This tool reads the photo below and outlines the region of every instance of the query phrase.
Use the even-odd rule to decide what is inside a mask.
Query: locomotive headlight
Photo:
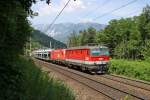
[[[99,60],[104,60],[104,58],[99,58]]]

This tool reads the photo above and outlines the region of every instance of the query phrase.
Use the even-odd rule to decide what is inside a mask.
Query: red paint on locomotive
[[[85,57],[88,56],[88,49],[73,49],[69,50],[70,49],[66,50],[66,59],[70,59],[81,60],[85,60]]]
[[[57,50],[53,50],[51,53],[51,58],[50,56],[51,60],[65,60],[65,49],[55,49]]]
[[[92,54],[91,51],[92,53],[93,48],[92,48],[88,47],[90,48],[85,48],[71,49],[67,49],[66,52],[66,60],[73,62],[80,63],[88,64],[92,64],[93,61],[93,63],[98,62],[102,62],[103,61],[108,62],[109,58],[109,55],[107,50],[106,48],[104,52],[104,50],[102,51],[101,52],[100,48],[95,48],[94,49],[96,49],[97,54]],[[102,52],[104,53],[101,53]],[[91,63],[88,63],[89,62]]]

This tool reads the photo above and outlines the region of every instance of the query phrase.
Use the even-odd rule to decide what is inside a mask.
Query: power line
[[[51,29],[53,25],[58,18],[61,14],[63,11],[67,6],[71,0],[68,0],[68,1],[58,14],[55,18],[50,25],[51,26],[47,26],[49,27],[44,31],[47,32],[49,28],[50,29]],[[48,34],[49,36],[49,33]]]
[[[141,10],[137,10],[135,11],[130,13],[125,16],[130,16],[134,15],[135,16],[134,14],[141,13]]]
[[[122,15],[123,16],[118,16],[116,17],[123,18],[131,18],[131,16],[137,16],[135,14],[139,13],[140,15],[141,11],[142,10],[136,10],[136,11],[129,13],[124,16]]]
[[[84,17],[86,17],[92,14],[97,10],[108,4],[110,0],[105,0],[101,5],[103,6],[99,6],[95,8],[86,14]]]
[[[132,0],[132,1],[127,3],[127,4],[121,6],[106,13],[102,15],[95,18],[93,19],[95,20],[99,18],[103,17],[111,13],[123,8],[126,7],[131,4],[135,3],[135,2],[139,0]]]

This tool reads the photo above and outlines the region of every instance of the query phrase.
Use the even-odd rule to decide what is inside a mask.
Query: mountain
[[[53,38],[49,36],[48,36],[42,32],[38,30],[34,30],[31,35],[33,42],[39,43],[41,45],[45,47],[50,47],[50,41],[51,43],[51,47],[54,48],[66,48],[66,44],[63,43],[57,40],[56,40]]]
[[[98,31],[104,28],[105,28],[106,25],[95,23],[80,23],[76,24],[72,23],[62,23],[58,24],[54,24],[52,28],[50,30],[49,28],[48,30],[49,25],[41,25],[43,24],[35,26],[35,28],[41,30],[43,32],[47,29],[48,29],[47,33],[47,34],[57,40],[62,41],[60,42],[64,42],[66,43],[68,36],[74,31],[77,33],[79,33],[79,31],[86,29],[90,27],[92,27],[96,29]]]

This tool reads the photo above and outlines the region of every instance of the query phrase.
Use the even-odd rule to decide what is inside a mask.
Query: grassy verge
[[[150,81],[150,62],[144,61],[135,61],[123,60],[113,59],[109,62],[111,62],[109,69],[109,72],[115,74],[123,75],[125,76],[134,78],[143,80]]]
[[[41,69],[36,67],[31,59],[26,59],[24,58],[19,60],[16,64],[23,68],[23,79],[24,77],[22,84],[23,82],[22,87],[23,93],[21,97],[21,100],[74,100],[75,98],[75,97],[72,91],[61,81],[53,79],[52,77],[50,78],[47,73],[42,72]]]

